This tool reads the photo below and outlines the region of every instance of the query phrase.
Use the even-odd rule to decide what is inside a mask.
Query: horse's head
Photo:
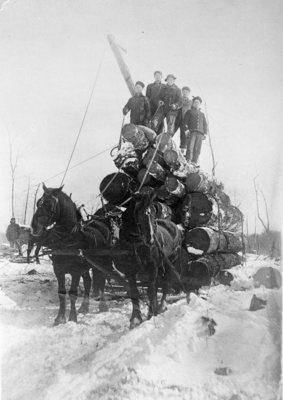
[[[154,235],[156,223],[155,218],[155,210],[153,205],[153,201],[155,197],[155,193],[136,193],[134,196],[135,203],[134,214],[134,218],[138,228],[140,235],[143,239],[146,244],[151,245],[154,243],[155,239]]]
[[[32,219],[31,226],[33,236],[36,237],[40,236],[43,232],[44,229],[52,225],[57,222],[60,217],[60,194],[63,194],[62,191],[63,186],[59,188],[55,189],[51,188],[47,188],[43,183],[43,188],[44,192],[43,196],[38,200],[37,205],[37,209]]]

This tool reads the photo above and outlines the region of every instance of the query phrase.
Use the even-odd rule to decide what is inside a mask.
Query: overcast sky
[[[15,154],[20,153],[16,173],[16,216],[22,218],[28,178],[32,185],[45,181],[47,186],[58,187],[63,175],[50,180],[46,179],[65,169],[79,128],[99,65],[102,61],[94,93],[72,164],[77,163],[113,145],[118,141],[122,119],[122,108],[130,96],[106,39],[107,33],[113,33],[120,44],[127,49],[126,59],[134,79],[150,83],[154,69],[161,69],[164,74],[173,73],[177,76],[176,85],[190,85],[193,95],[201,95],[206,101],[214,150],[217,161],[216,174],[224,183],[226,190],[248,218],[251,232],[253,231],[256,211],[252,180],[255,176],[267,199],[272,229],[280,229],[281,213],[280,183],[282,184],[282,131],[283,115],[282,32],[283,2],[279,0],[174,0],[119,0],[114,1],[80,0],[12,0],[2,2],[0,14],[0,128],[1,142],[0,167],[1,189],[0,230],[5,229],[11,216],[11,200],[9,160],[9,137]],[[65,189],[79,204],[84,202],[89,210],[96,201],[100,181],[108,173],[114,172],[115,168],[108,152],[70,171],[65,180]],[[200,163],[204,171],[211,172],[212,163],[208,143],[204,143]],[[31,215],[34,189],[33,185],[29,209],[28,223]]]

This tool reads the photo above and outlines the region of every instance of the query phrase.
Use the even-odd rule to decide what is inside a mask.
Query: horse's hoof
[[[142,323],[142,319],[138,318],[139,317],[135,317],[131,319],[130,322],[130,329],[133,329],[140,325]]]
[[[109,308],[106,302],[104,301],[101,302],[100,300],[99,307],[99,312],[106,312],[110,309]]]
[[[54,319],[54,323],[53,326],[57,326],[61,324],[65,324],[66,323],[66,319],[65,316],[57,316],[55,320]]]
[[[161,305],[160,306],[158,310],[158,314],[161,314],[165,312],[165,310],[166,312],[168,308],[166,303],[165,303]]]
[[[77,315],[72,313],[70,313],[68,321],[70,322],[74,322],[77,323]]]
[[[79,308],[78,313],[85,314],[89,313],[89,306],[83,305]]]

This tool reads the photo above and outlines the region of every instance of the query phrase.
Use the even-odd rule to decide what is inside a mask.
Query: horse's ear
[[[58,188],[58,191],[62,191],[62,190],[64,186],[64,184],[62,185]]]
[[[42,187],[45,193],[47,190],[47,188],[44,182],[42,183]]]

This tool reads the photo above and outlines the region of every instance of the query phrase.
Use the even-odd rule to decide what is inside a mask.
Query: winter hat
[[[158,70],[154,72],[154,76],[157,74],[161,74],[162,76],[162,72]]]
[[[140,85],[143,89],[145,87],[144,83],[141,81],[137,81],[135,85],[135,86]]]
[[[184,86],[182,89],[183,90],[181,91],[186,90],[190,92],[191,90],[188,86]]]
[[[193,102],[196,100],[200,101],[201,104],[202,102],[202,100],[200,96],[196,96],[194,97],[193,98]]]
[[[165,80],[166,82],[168,79],[169,78],[172,77],[170,78],[176,79],[176,77],[172,74],[168,74]]]

